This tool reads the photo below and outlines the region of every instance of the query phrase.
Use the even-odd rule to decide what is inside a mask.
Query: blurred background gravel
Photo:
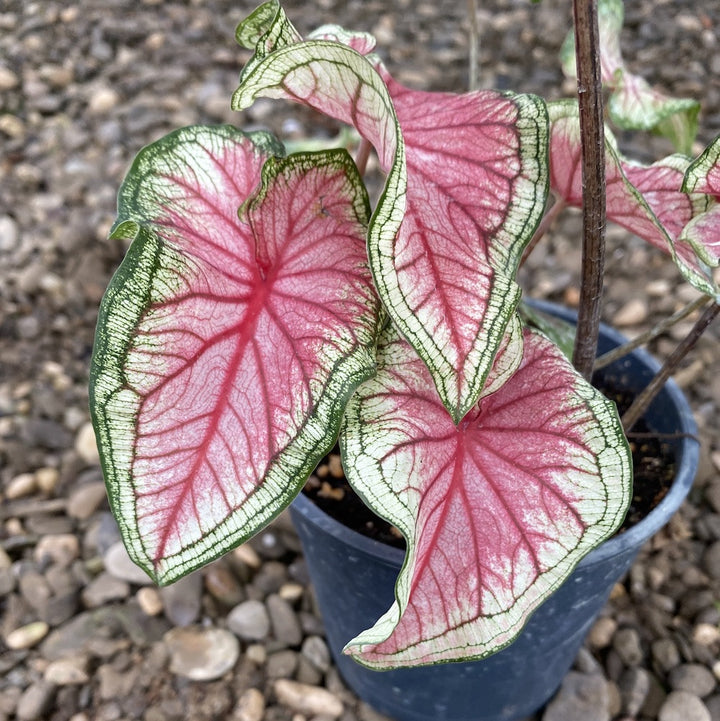
[[[133,156],[143,146],[181,124],[228,122],[272,129],[287,140],[316,135],[310,113],[263,100],[241,115],[229,111],[229,98],[248,53],[234,45],[233,29],[254,5],[220,0],[87,0],[80,2],[0,0],[0,601],[0,720],[103,721],[293,720],[374,721],[380,717],[346,690],[330,660],[295,534],[285,516],[249,544],[175,586],[158,591],[128,562],[107,505],[87,409],[87,376],[98,302],[125,249],[120,242],[107,240],[119,184]],[[720,721],[720,638],[720,329],[713,327],[676,378],[690,395],[705,445],[695,489],[679,515],[644,551],[627,579],[617,589],[555,700],[536,718],[545,721]],[[464,2],[293,0],[284,5],[302,33],[326,21],[374,32],[390,70],[402,81],[417,88],[460,91],[467,85],[467,20]],[[627,0],[623,50],[630,67],[669,93],[703,100],[699,140],[707,144],[720,130],[720,6],[716,1]],[[562,97],[574,89],[561,75],[556,57],[570,20],[567,0],[480,2],[481,85]],[[632,336],[696,297],[668,261],[622,231],[610,229],[608,259],[613,282],[607,289],[604,317]],[[572,304],[577,301],[578,215],[569,215],[523,268],[522,281],[531,294]],[[622,148],[647,162],[667,147],[623,134]],[[653,345],[662,355],[687,328],[687,323]]]

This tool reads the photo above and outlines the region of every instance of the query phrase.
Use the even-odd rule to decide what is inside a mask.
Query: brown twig
[[[369,157],[372,146],[370,142],[363,137],[360,141],[357,152],[355,163],[361,176],[363,176],[366,170]]]
[[[682,360],[694,346],[704,331],[720,312],[720,305],[716,302],[707,306],[686,337],[678,345],[648,385],[635,399],[629,408],[622,417],[622,423],[626,434],[643,414],[649,405],[668,379],[674,372]]]
[[[665,332],[676,323],[683,319],[708,303],[708,296],[702,296],[668,318],[664,319],[654,326],[626,343],[608,352],[597,358],[593,369],[597,370],[613,363],[631,352],[637,348],[644,345]]]
[[[583,239],[582,270],[577,330],[573,359],[574,367],[587,379],[591,378],[596,354],[600,320],[605,248],[605,155],[603,113],[601,86],[597,0],[573,0],[573,6],[578,88],[579,114],[582,152],[583,204]]]
[[[524,264],[542,237],[543,237],[557,217],[567,206],[566,202],[560,198],[556,198],[550,209],[545,213],[527,246],[524,251],[520,263],[521,267]]]

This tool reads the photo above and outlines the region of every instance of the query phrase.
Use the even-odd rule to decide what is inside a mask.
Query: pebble
[[[270,632],[270,618],[264,604],[257,600],[248,600],[238,605],[230,611],[227,617],[227,627],[241,639],[251,641],[259,641],[267,638]]]
[[[309,636],[302,642],[301,652],[302,656],[306,658],[311,664],[321,672],[325,672],[329,669],[331,661],[330,657],[330,653],[326,643],[320,636]]]
[[[87,672],[88,660],[86,657],[73,657],[75,658],[60,659],[49,663],[44,671],[43,678],[46,682],[58,686],[63,686],[83,684],[89,682],[89,676]]]
[[[170,672],[194,681],[207,681],[218,679],[233,668],[239,656],[240,648],[237,637],[227,630],[215,628],[173,628],[162,637],[170,652]]]
[[[660,709],[658,716],[658,721],[713,721],[709,711],[700,698],[689,692],[680,690],[671,692]]]
[[[160,588],[160,596],[162,600],[164,612],[167,619],[176,626],[189,626],[199,619],[202,603],[202,594],[203,584],[201,572],[197,571],[181,578],[173,584]]]
[[[672,669],[668,676],[670,687],[674,690],[678,691],[680,690],[689,692],[702,698],[711,694],[715,688],[716,684],[716,680],[711,672],[705,665],[694,663],[680,665]]]
[[[642,661],[644,656],[641,644],[640,636],[637,630],[633,628],[621,628],[615,634],[613,638],[613,647],[623,662],[627,666],[638,666]]]
[[[80,555],[80,549],[78,535],[68,533],[44,535],[38,542],[35,548],[34,557],[37,563],[41,565],[53,562],[65,567],[73,563]]]
[[[81,459],[89,465],[94,465],[99,463],[99,455],[94,430],[91,423],[86,422],[79,430],[76,436],[75,443],[75,449]]]
[[[105,568],[109,573],[117,578],[136,584],[146,585],[151,582],[149,576],[138,566],[131,560],[123,543],[120,541],[113,544],[103,556],[103,561]]]
[[[679,664],[681,660],[679,651],[676,644],[669,638],[658,639],[652,643],[651,648],[652,658],[661,671],[668,672]]]
[[[642,668],[635,667],[627,670],[622,676],[619,683],[619,687],[622,703],[622,711],[631,717],[637,716],[644,705],[650,689],[651,682],[649,672]]]
[[[271,625],[273,635],[275,639],[289,646],[298,646],[302,641],[303,635],[300,623],[295,613],[289,603],[276,594],[272,594],[267,598],[266,603]]]
[[[78,520],[86,520],[92,516],[106,500],[107,496],[105,485],[102,481],[97,481],[83,484],[74,489],[70,494],[68,499],[67,512],[69,516]]]
[[[708,573],[710,577],[716,580],[720,580],[720,541],[715,541],[705,552],[702,560],[704,569]]]
[[[564,678],[559,691],[548,705],[542,717],[542,721],[597,721],[609,721],[610,717],[609,708],[609,697],[607,683],[602,676],[594,674],[590,675],[571,671]]]
[[[608,647],[611,643],[614,635],[617,629],[617,621],[609,616],[602,616],[594,623],[589,633],[588,640],[592,647],[598,649],[603,649]]]
[[[136,598],[142,611],[149,616],[158,616],[163,610],[163,602],[158,590],[151,586],[144,586],[137,590]]]
[[[49,633],[49,625],[42,621],[35,621],[11,631],[5,638],[5,645],[12,650],[19,650],[31,648],[39,643]]]
[[[88,110],[93,115],[106,115],[117,106],[120,100],[120,96],[114,89],[106,87],[102,87],[93,92],[88,104]]]
[[[36,492],[37,488],[37,481],[35,475],[31,473],[23,473],[16,476],[9,481],[5,490],[5,495],[8,500],[13,500],[29,496]]]
[[[322,715],[334,719],[342,715],[344,708],[342,702],[330,692],[322,688],[315,687],[285,679],[277,679],[273,687],[279,702],[292,710],[305,715],[316,716]]]
[[[212,596],[226,606],[234,607],[243,601],[245,595],[242,586],[237,578],[227,566],[216,562],[206,569],[204,573],[204,579],[205,587]]]
[[[83,590],[81,595],[84,605],[88,608],[97,608],[111,602],[126,599],[130,594],[130,586],[126,581],[119,579],[105,571],[92,580]]]
[[[258,688],[249,688],[244,691],[238,699],[233,715],[233,721],[262,721],[265,710],[265,701],[263,693]]]
[[[46,714],[50,709],[54,701],[57,689],[55,685],[42,681],[38,681],[28,686],[22,694],[18,702],[16,713],[16,717],[18,721],[39,721],[46,718]]]

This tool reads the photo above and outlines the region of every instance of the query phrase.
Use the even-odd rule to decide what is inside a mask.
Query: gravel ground
[[[379,716],[347,691],[330,660],[295,534],[284,516],[256,540],[175,586],[158,591],[127,561],[107,506],[87,409],[87,374],[98,301],[125,248],[105,237],[114,217],[116,188],[138,148],[181,124],[222,121],[270,126],[287,138],[311,133],[306,112],[290,116],[283,106],[260,102],[241,118],[227,108],[245,54],[234,46],[232,30],[251,6],[222,0],[86,0],[82,3],[0,0],[0,494],[0,720],[163,721],[230,719],[234,721],[375,720]],[[720,402],[720,329],[715,324],[676,378],[690,396],[705,447],[692,497],[667,528],[645,548],[628,578],[617,589],[554,701],[536,717],[545,721],[600,720],[720,721],[720,444],[717,419]],[[397,78],[416,87],[461,91],[466,77],[466,23],[464,2],[320,0],[314,3],[286,3],[302,32],[329,20],[375,33]],[[631,66],[672,94],[703,99],[700,139],[706,143],[720,131],[720,7],[715,1],[628,0],[624,52]],[[481,2],[481,84],[559,96],[572,91],[558,71],[556,56],[566,28],[567,2]],[[696,296],[664,259],[624,233],[609,232],[610,284],[604,314],[632,336]],[[523,270],[523,280],[532,294],[572,302],[577,296],[578,216],[569,216]],[[622,144],[642,157],[660,147],[623,135]],[[654,351],[667,352],[683,328],[657,341]],[[648,293],[643,295],[637,268],[645,274]]]

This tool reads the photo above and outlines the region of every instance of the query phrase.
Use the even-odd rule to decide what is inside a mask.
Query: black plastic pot
[[[345,681],[366,703],[399,721],[511,721],[535,712],[553,695],[572,663],[590,627],[606,601],[613,586],[630,567],[641,546],[669,520],[691,488],[698,462],[698,444],[692,437],[697,431],[689,406],[679,388],[670,381],[644,416],[650,428],[657,433],[678,435],[673,441],[677,470],[672,487],[660,504],[633,528],[610,539],[586,556],[563,586],[536,611],[518,639],[507,648],[482,661],[379,672],[362,667],[340,652],[349,639],[369,626],[392,605],[395,581],[403,560],[403,552],[370,539],[344,527],[302,495],[291,506],[292,517],[300,537],[323,618],[331,651]],[[637,394],[657,371],[658,363],[644,351],[637,351],[607,369],[622,387]],[[600,354],[624,342],[623,336],[604,326],[601,331]],[[552,306],[552,313],[574,322],[575,314]]]

